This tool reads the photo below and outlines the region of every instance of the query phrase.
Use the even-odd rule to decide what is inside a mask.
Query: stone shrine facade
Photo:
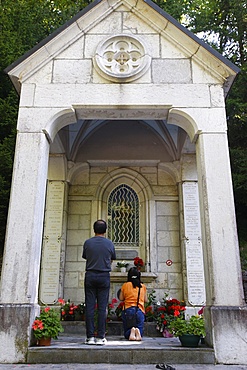
[[[25,362],[26,351],[31,342],[31,324],[41,304],[56,305],[59,296],[77,303],[84,301],[84,283],[85,261],[81,258],[83,242],[93,234],[92,223],[100,217],[108,222],[108,235],[115,243],[118,259],[133,263],[133,258],[138,255],[146,262],[141,275],[149,291],[155,290],[159,300],[167,293],[176,298],[185,300],[188,312],[193,313],[204,305],[207,330],[207,341],[214,349],[217,363],[247,363],[246,344],[246,306],[244,302],[228,147],[225,98],[238,72],[238,68],[204,43],[150,1],[114,0],[96,1],[79,13],[69,22],[6,69],[20,97],[16,149],[1,285],[0,362]],[[115,260],[111,274],[111,298],[116,297],[116,292],[126,279],[126,274],[118,271]]]

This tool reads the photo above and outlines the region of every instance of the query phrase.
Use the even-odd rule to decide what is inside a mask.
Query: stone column
[[[30,342],[30,327],[35,316],[39,309],[37,305],[42,235],[48,160],[49,145],[44,133],[22,133],[18,132],[17,137],[10,202],[5,245],[1,282],[0,328],[0,362],[25,362],[27,347]]]
[[[247,312],[244,300],[236,225],[229,155],[227,136],[225,132],[208,132],[199,134],[197,145],[197,162],[202,224],[206,282],[207,307],[205,313],[207,323],[208,339],[215,349],[216,361],[220,363],[247,363],[246,343],[247,323]]]

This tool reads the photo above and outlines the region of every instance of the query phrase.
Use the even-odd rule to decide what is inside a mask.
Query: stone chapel
[[[81,258],[83,242],[93,235],[93,222],[101,217],[108,222],[107,236],[114,242],[117,254],[111,273],[111,298],[116,297],[116,292],[126,279],[126,274],[118,271],[116,263],[123,260],[131,264],[137,255],[145,262],[142,277],[149,291],[155,290],[158,300],[166,293],[175,298],[185,300],[188,312],[195,313],[203,306],[207,328],[207,343],[214,348],[216,360],[221,363],[247,363],[246,338],[247,309],[244,302],[227,136],[225,100],[239,69],[233,64],[190,32],[150,0],[96,0],[64,25],[10,66],[6,70],[20,97],[15,158],[0,291],[0,362],[24,362],[27,348],[30,344],[31,324],[41,305],[56,305],[59,296],[80,304],[84,299],[84,283],[85,261]]]

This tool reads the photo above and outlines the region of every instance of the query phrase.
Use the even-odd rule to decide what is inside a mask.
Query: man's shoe
[[[85,341],[85,344],[91,345],[95,345],[96,343],[95,342],[95,338],[93,337],[89,337],[91,338],[87,338]]]
[[[96,338],[96,345],[105,345],[107,342],[106,338]]]

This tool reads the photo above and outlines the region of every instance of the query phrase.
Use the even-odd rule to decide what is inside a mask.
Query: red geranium
[[[135,257],[134,260],[134,265],[137,267],[143,267],[144,263],[142,259],[139,257]]]
[[[162,305],[157,308],[157,314],[156,318],[157,328],[160,332],[162,332],[166,329],[167,325],[171,323],[177,317],[183,317],[184,315],[185,307],[185,303],[174,298],[167,298],[168,294],[165,294],[165,296],[162,302]]]

